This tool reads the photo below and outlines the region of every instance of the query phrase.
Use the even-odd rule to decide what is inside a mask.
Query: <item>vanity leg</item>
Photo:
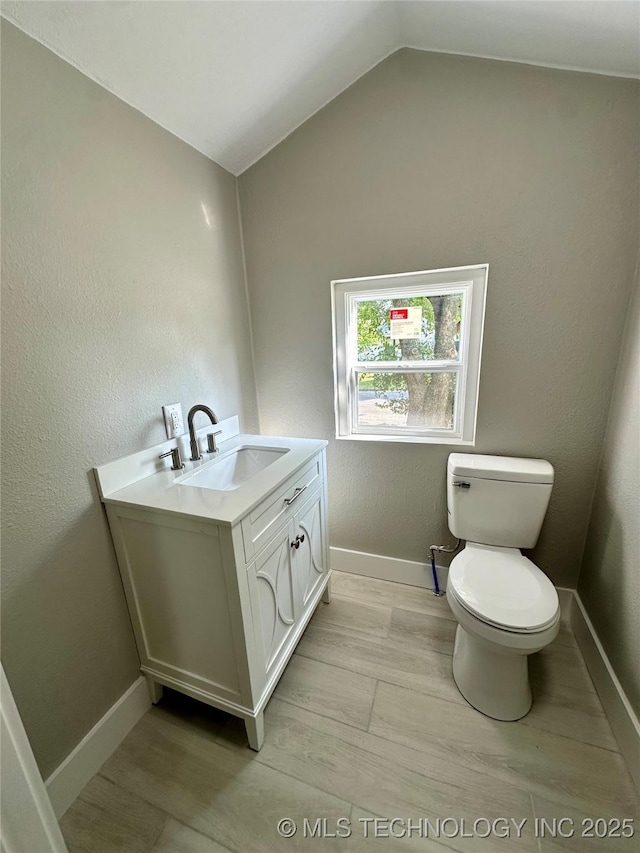
[[[322,601],[328,605],[331,601],[331,578],[330,576],[322,596]]]
[[[245,726],[250,748],[256,751],[260,750],[264,741],[264,716],[262,711],[255,718],[251,717],[245,718]]]
[[[148,690],[149,694],[152,704],[157,704],[161,699],[163,695],[163,685],[153,680],[150,676],[146,674],[145,676]]]

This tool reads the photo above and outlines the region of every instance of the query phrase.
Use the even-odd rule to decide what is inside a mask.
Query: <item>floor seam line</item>
[[[367,723],[367,727],[366,731],[370,734],[370,729],[373,712],[374,707],[377,695],[379,680],[376,680],[371,706]]]
[[[381,683],[397,689],[411,690],[419,695],[442,700],[459,707],[471,707],[464,701],[458,701],[425,691],[421,691],[404,685],[400,685],[394,682],[390,682],[383,678],[378,678],[369,675],[365,677],[372,678]],[[345,671],[359,675],[365,674],[355,670],[349,669],[338,664],[330,664]],[[308,659],[315,660],[322,663],[326,662],[313,657],[300,651],[296,651],[297,654]]]
[[[127,789],[105,776],[102,777],[106,779],[118,787],[125,793],[134,795],[156,810],[161,812],[170,818],[197,832],[201,835],[227,849],[231,853],[238,853],[215,838],[206,834],[185,822],[164,809],[147,800],[136,791]],[[260,761],[260,755],[258,752],[255,759],[262,767],[286,777],[313,790],[332,797],[348,807],[352,805],[350,802],[330,791],[325,790],[316,785],[311,784],[306,780],[274,767],[264,761]]]
[[[529,797],[530,805],[534,822],[534,835],[536,839],[536,842],[539,853],[542,853],[542,849],[541,842],[539,835],[535,832],[536,822],[536,813],[533,794],[530,790],[528,793]]]
[[[184,820],[168,815],[168,818],[192,831],[204,838],[213,842],[231,853],[239,853],[236,849],[229,847],[212,836],[210,836],[204,832],[185,822]],[[149,853],[153,853],[154,848],[160,836],[154,841],[154,847],[152,847]]]
[[[542,731],[553,735],[557,735],[581,744],[602,749],[613,754],[619,755],[623,757],[619,749],[615,749],[597,744],[581,739],[576,738],[570,735],[560,733],[551,729],[533,725],[525,720],[527,718],[522,718],[517,722],[521,722],[529,730]]]
[[[316,715],[322,718],[348,727],[363,733],[367,733],[367,729],[355,725],[342,720],[338,720],[334,717],[331,717],[318,711],[310,709],[297,703],[278,696],[274,693],[272,698],[285,704]]]
[[[154,840],[152,847],[149,849],[149,853],[153,853],[153,850],[169,819],[181,824],[219,845],[231,853],[238,853],[216,839],[199,830],[167,811],[162,807],[147,799],[141,794],[137,790],[133,791],[124,787],[118,782],[104,774],[101,767],[92,778],[99,777],[113,785],[125,794],[129,795],[133,795],[150,807],[161,813],[165,818],[165,822],[159,834]]]
[[[430,648],[422,648],[418,649],[414,652],[410,649],[404,647],[400,644],[395,643],[394,639],[387,636],[382,638],[371,635],[361,635],[369,640],[374,639],[383,641],[383,645],[386,643],[388,647],[399,652],[403,652],[407,654],[414,654],[419,659],[420,651],[426,651],[432,654],[436,654],[444,658],[453,658],[453,641],[452,643],[452,652],[445,652]],[[321,625],[316,625],[312,627],[331,632],[331,628],[327,628]],[[358,640],[359,638],[345,634],[346,639],[353,639]],[[334,633],[340,633],[340,626],[336,626]],[[342,631],[347,630],[353,631],[357,629],[342,628]],[[303,633],[302,638],[306,635]]]

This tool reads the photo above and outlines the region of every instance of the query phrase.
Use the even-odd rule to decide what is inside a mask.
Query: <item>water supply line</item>
[[[431,555],[431,564],[434,586],[433,595],[438,596],[444,595],[444,592],[440,590],[436,566],[435,556],[435,552],[454,554],[459,548],[461,543],[461,539],[457,539],[456,543],[453,547],[449,547],[441,545],[431,545],[429,550]]]

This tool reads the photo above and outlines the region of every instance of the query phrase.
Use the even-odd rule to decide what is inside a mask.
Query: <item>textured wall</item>
[[[209,402],[221,418],[237,413],[249,430],[257,426],[235,183],[235,178],[124,104],[4,21],[2,25],[2,277],[3,641],[3,662],[42,773],[47,776],[138,675],[138,662],[107,526],[90,468],[162,440],[161,404]]]
[[[614,669],[635,711],[640,715],[640,497],[639,492],[640,470],[640,278],[630,307],[614,392],[578,587],[579,593]]]
[[[240,178],[262,432],[331,438],[334,434],[329,280],[333,279],[488,262],[490,267],[476,452],[547,457],[556,466],[556,483],[548,516],[534,557],[558,584],[576,584],[635,259],[638,224],[638,82],[507,63],[402,50],[378,66],[290,136]],[[445,463],[450,447],[331,441],[329,448],[330,525],[332,545],[422,561],[431,541],[451,541],[446,526]]]

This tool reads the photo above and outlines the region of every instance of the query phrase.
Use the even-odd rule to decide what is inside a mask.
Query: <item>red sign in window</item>
[[[403,309],[394,309],[390,311],[390,320],[407,320],[409,315],[407,307]]]

